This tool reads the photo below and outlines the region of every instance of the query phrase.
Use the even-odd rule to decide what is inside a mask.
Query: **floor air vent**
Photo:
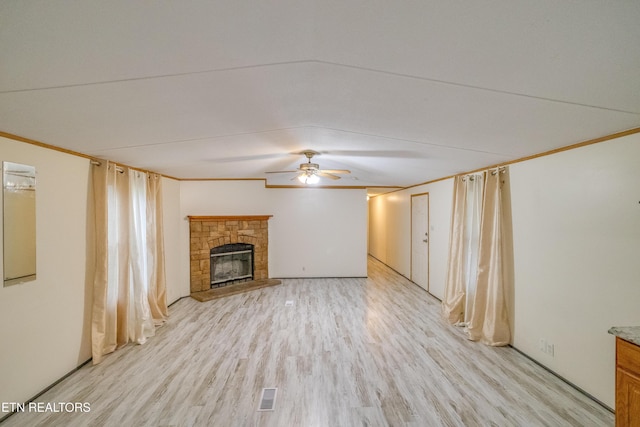
[[[274,411],[275,402],[276,398],[277,388],[265,388],[262,390],[262,394],[258,411]]]

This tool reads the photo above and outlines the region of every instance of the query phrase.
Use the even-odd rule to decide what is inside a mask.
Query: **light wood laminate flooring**
[[[282,285],[202,303],[186,297],[170,307],[170,321],[142,346],[129,346],[107,357],[99,366],[86,365],[38,398],[40,402],[90,402],[89,413],[19,413],[8,418],[0,427],[27,426],[419,426],[613,426],[614,415],[509,347],[495,348],[468,341],[462,331],[441,321],[438,301],[416,285],[370,257],[368,279],[284,279]],[[275,411],[257,412],[262,388],[277,387]]]

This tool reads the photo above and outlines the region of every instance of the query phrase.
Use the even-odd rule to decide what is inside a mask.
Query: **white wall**
[[[90,236],[87,218],[88,212],[89,160],[0,137],[0,161],[11,161],[35,166],[37,182],[36,205],[36,242],[37,276],[35,281],[0,288],[0,402],[24,402],[90,358],[90,312],[88,302],[92,298],[90,280],[86,272],[92,260],[92,249],[88,243]]]
[[[367,209],[366,190],[308,189],[266,189],[274,216],[270,221],[269,237],[270,243],[269,253],[270,267],[271,277],[367,277]]]
[[[640,325],[640,133],[625,137],[511,165],[511,189],[514,237],[515,279],[515,331],[513,345],[610,406],[614,407],[615,361],[614,338],[606,333],[610,326]],[[537,349],[540,338],[555,344],[555,356],[551,357]]]
[[[265,188],[263,181],[245,181],[181,181],[182,253],[182,274],[185,284],[181,294],[189,295],[189,271],[188,222],[186,217],[190,215],[274,215],[269,221],[269,276],[275,278],[298,277],[366,277],[367,206],[365,190],[349,189],[289,189]]]
[[[573,383],[609,406],[614,407],[615,367],[614,337],[606,333],[611,326],[640,325],[640,166],[640,133],[510,165],[510,187],[514,249],[513,346]],[[410,277],[410,195],[429,191],[430,195],[430,219],[432,227],[430,250],[430,292],[441,299],[444,294],[452,197],[452,179],[371,198],[369,249],[371,254],[406,276]],[[554,357],[539,350],[540,338],[555,345]]]
[[[443,299],[446,276],[451,218],[453,183],[452,178],[427,185],[423,185],[374,197],[369,200],[369,253],[409,279],[411,275],[411,195],[429,192],[429,251],[430,255],[429,264],[429,292],[438,298]]]

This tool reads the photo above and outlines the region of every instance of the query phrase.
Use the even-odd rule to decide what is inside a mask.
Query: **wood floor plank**
[[[70,426],[414,426],[611,426],[614,415],[511,348],[495,348],[468,341],[462,331],[441,321],[439,302],[415,285],[374,259],[370,259],[368,279],[284,279],[282,285],[206,302],[185,298],[170,308],[170,321],[142,346],[129,346],[109,356],[99,366],[86,365],[38,398],[42,402],[90,402],[90,413],[17,413],[3,422],[1,427],[66,425]],[[257,412],[262,388],[279,388],[274,411]]]

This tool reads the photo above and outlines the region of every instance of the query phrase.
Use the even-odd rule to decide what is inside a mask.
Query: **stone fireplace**
[[[271,216],[189,216],[190,228],[190,287],[191,293],[197,293],[228,284],[251,280],[261,280],[268,279],[268,220]]]

